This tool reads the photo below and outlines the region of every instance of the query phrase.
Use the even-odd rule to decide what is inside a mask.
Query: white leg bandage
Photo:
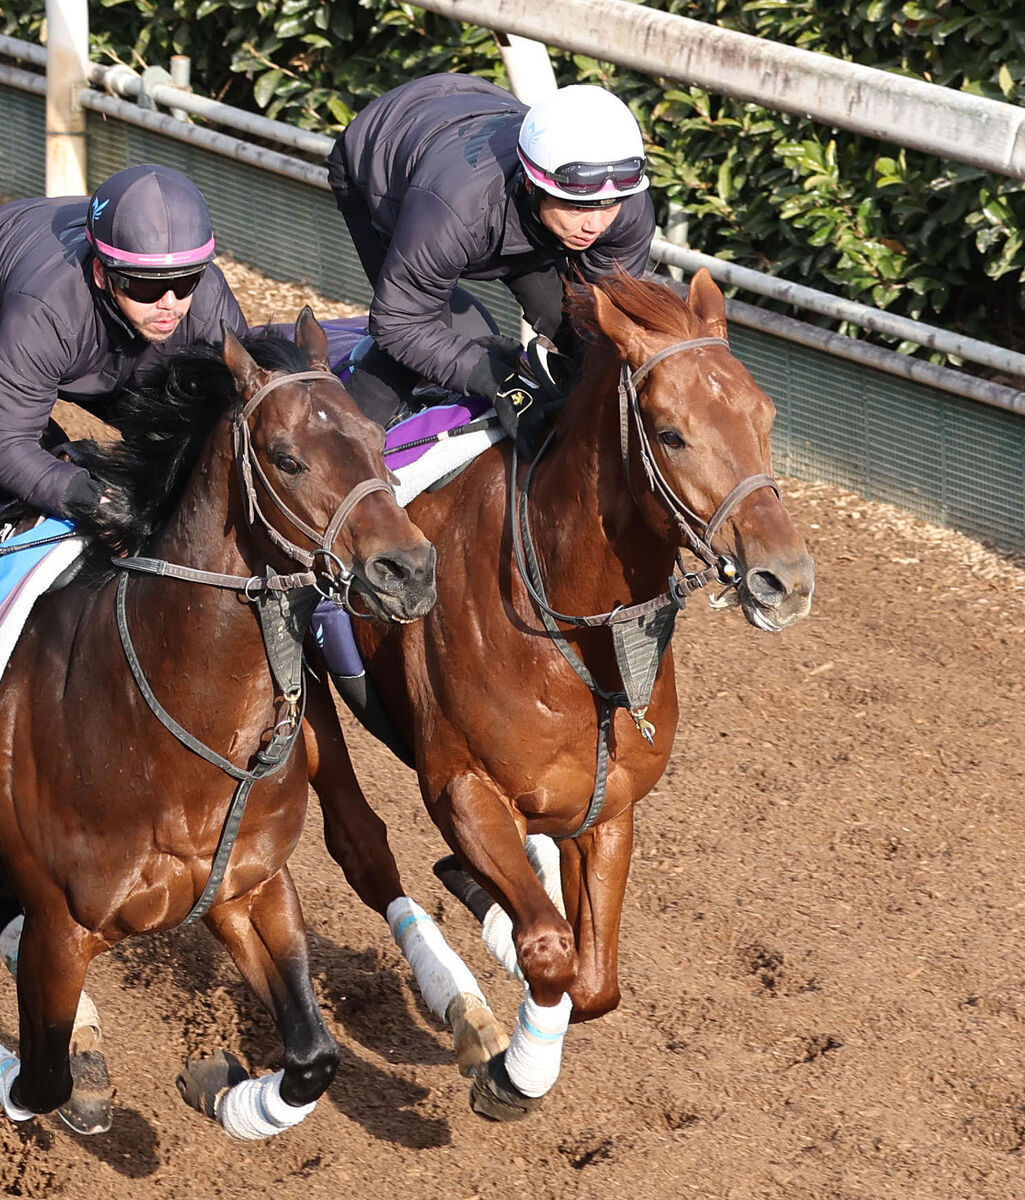
[[[524,1095],[535,1098],[543,1096],[553,1087],[560,1073],[563,1045],[572,1009],[572,1003],[567,993],[554,1007],[542,1007],[537,1004],[528,990],[519,1012],[515,1029],[505,1057],[505,1066],[511,1080]]]
[[[35,1114],[14,1103],[10,1097],[11,1088],[20,1071],[20,1062],[14,1054],[0,1044],[0,1099],[7,1117],[14,1121],[24,1121],[32,1118]]]
[[[229,1089],[216,1103],[215,1110],[218,1119],[229,1136],[243,1140],[260,1140],[274,1136],[304,1120],[316,1108],[316,1101],[300,1107],[289,1105],[281,1098],[280,1087],[284,1072],[280,1070],[274,1074],[243,1081]]]
[[[513,940],[511,918],[496,902],[488,910],[482,922],[481,935],[485,945],[499,963],[515,978],[522,980],[523,976],[519,966]]]
[[[556,842],[548,835],[527,835],[525,845],[526,854],[548,896],[561,915],[565,918],[565,906],[562,893],[561,876],[561,856]]]
[[[448,1006],[456,996],[466,993],[475,995],[484,1001],[484,996],[472,972],[448,944],[433,919],[411,898],[403,896],[391,901],[385,914],[394,937],[412,969],[424,1001],[439,1020],[445,1023]]]

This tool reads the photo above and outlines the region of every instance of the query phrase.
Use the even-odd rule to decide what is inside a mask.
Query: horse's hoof
[[[489,1061],[508,1047],[509,1038],[485,1002],[473,993],[460,993],[450,1003],[445,1016],[452,1030],[458,1066],[461,1074],[465,1077],[472,1076]]]
[[[67,1126],[79,1134],[90,1135],[107,1132],[112,1126],[112,1089],[105,1059],[99,1048],[71,1054],[70,1065],[73,1082],[72,1094],[66,1103],[58,1109],[58,1114]]]
[[[524,1119],[538,1109],[544,1097],[535,1098],[524,1096],[510,1079],[505,1067],[503,1052],[488,1061],[475,1075],[470,1095],[470,1107],[478,1115],[489,1120],[506,1122]]]
[[[188,1060],[176,1079],[177,1089],[185,1102],[203,1115],[216,1119],[216,1102],[221,1093],[251,1077],[237,1057],[229,1052],[218,1051],[208,1058]]]

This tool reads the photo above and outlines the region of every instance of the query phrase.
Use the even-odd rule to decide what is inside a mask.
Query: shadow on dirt
[[[311,932],[311,972],[329,1028],[341,1045],[341,1065],[327,1097],[347,1118],[361,1125],[375,1138],[418,1149],[448,1145],[451,1134],[447,1120],[414,1111],[430,1094],[402,1068],[412,1065],[449,1063],[456,1070],[450,1035],[438,1025],[436,1034],[423,1026],[435,1020],[415,1003],[406,982],[373,950],[355,951]],[[126,941],[112,950],[124,988],[147,991],[171,1038],[184,1044],[188,1056],[207,1055],[219,1048],[235,1052],[255,1075],[280,1068],[283,1045],[271,1017],[245,985],[225,951],[203,930],[190,929]],[[351,1041],[386,1062],[382,1067],[355,1053]],[[115,1130],[123,1119],[124,1110],[117,1111]]]

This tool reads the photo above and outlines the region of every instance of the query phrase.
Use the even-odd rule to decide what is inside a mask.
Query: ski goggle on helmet
[[[183,174],[171,168],[144,163],[115,173],[97,188],[89,202],[86,221],[86,237],[111,280],[129,299],[151,304],[171,290],[181,300],[196,288],[208,263],[214,258],[215,246],[209,209],[201,191]]]
[[[592,85],[572,85],[556,91],[530,109],[523,120],[518,139],[518,154],[526,178],[549,194],[578,205],[607,206],[648,188],[643,140],[637,122],[624,103],[605,89]]]

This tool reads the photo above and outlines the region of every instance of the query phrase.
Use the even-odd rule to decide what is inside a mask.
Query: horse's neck
[[[241,508],[229,429],[224,422],[209,439],[194,468],[176,510],[146,552],[146,556],[197,570],[247,578],[262,573]],[[159,605],[161,630],[173,629],[183,646],[202,647],[204,654],[213,652],[215,643],[229,646],[240,664],[244,655],[258,662],[263,654],[261,635],[249,604],[240,603],[236,591],[193,582],[180,582],[140,575],[133,580],[137,614],[136,623],[145,628],[149,613]]]
[[[230,432],[225,422],[211,436],[197,461],[176,509],[147,553],[151,556],[203,570],[236,575],[250,575],[256,568],[247,524],[242,518]]]
[[[559,415],[552,447],[539,464],[529,501],[530,527],[552,605],[561,611],[604,611],[616,605],[649,599],[663,589],[673,564],[676,544],[647,525],[635,501],[622,461],[617,391],[618,365],[609,361],[587,373]]]

